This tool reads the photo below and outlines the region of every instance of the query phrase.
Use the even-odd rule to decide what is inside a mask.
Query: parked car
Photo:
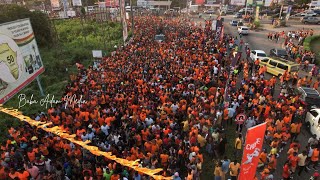
[[[320,23],[320,19],[316,17],[312,17],[306,16],[307,17],[303,17],[301,20],[302,23],[307,24],[319,24]]]
[[[232,17],[237,18],[242,18],[243,13],[242,15],[242,13],[237,13]]]
[[[250,54],[250,58],[254,61],[259,58],[260,59],[262,59],[268,56],[266,54],[263,50],[252,50]]]
[[[238,27],[238,33],[244,35],[248,35],[249,31],[249,28],[245,26],[242,26]]]
[[[313,11],[307,11],[302,13],[301,12],[301,16],[305,16],[312,17],[318,16],[316,15],[318,14]]]
[[[312,135],[316,135],[318,140],[320,139],[320,110],[319,108],[316,108],[309,110],[306,114],[305,122],[307,127],[310,131]]]
[[[230,23],[231,26],[237,26],[238,25],[238,21],[236,20],[231,20]]]
[[[315,9],[317,10],[313,10],[315,14],[316,13],[318,15],[320,15],[320,9]]]
[[[298,87],[297,90],[300,97],[300,99],[305,105],[308,109],[315,108],[320,108],[320,95],[318,91],[312,88],[306,87]]]
[[[285,49],[281,49],[273,48],[275,49],[271,49],[269,55],[271,57],[276,57],[286,59],[288,59],[288,55]]]

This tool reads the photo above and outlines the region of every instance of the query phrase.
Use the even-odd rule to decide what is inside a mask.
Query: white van
[[[249,28],[245,26],[242,26],[238,27],[238,33],[244,35],[248,35],[249,31]]]
[[[305,122],[312,135],[316,135],[318,140],[320,139],[320,109],[316,109],[318,108],[314,109],[311,109],[311,110],[307,112],[305,120]]]
[[[253,8],[251,8],[247,7],[247,13],[250,12],[248,13],[253,13]],[[238,11],[240,13],[245,13],[246,8],[243,8]]]

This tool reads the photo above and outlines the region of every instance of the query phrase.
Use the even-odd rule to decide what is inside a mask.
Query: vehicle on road
[[[165,35],[161,34],[159,34],[155,36],[155,41],[160,42],[160,43],[164,41],[165,41]]]
[[[307,24],[319,24],[320,23],[320,19],[316,17],[312,17],[306,16],[307,17],[303,17],[301,20],[302,23]]]
[[[237,26],[238,25],[238,21],[236,20],[231,20],[230,23],[231,26]]]
[[[267,57],[268,58],[261,59],[259,63],[260,66],[262,66],[266,65],[267,67],[267,73],[269,73],[271,74],[279,77],[283,75],[286,70],[291,73],[299,71],[299,69],[300,65],[294,62],[282,59],[278,59]]]
[[[165,14],[171,14],[175,12],[175,10],[173,9],[169,9],[165,11]]]
[[[237,13],[232,17],[237,18],[242,18],[243,13],[242,15],[242,13]]]
[[[262,59],[268,56],[266,54],[263,50],[252,50],[250,54],[250,57],[252,61],[254,61],[259,58],[260,59]]]
[[[318,16],[316,15],[318,14],[313,11],[306,11],[302,13],[301,12],[301,16],[305,16],[312,17]]]
[[[247,10],[247,13],[253,13],[253,8],[243,8],[238,11],[240,13],[245,13]]]
[[[249,28],[245,26],[242,26],[238,27],[238,33],[244,35],[248,35],[249,33]]]
[[[269,55],[271,57],[276,57],[280,58],[287,59],[288,57],[287,51],[285,49],[281,49],[273,48],[275,49],[271,49]]]
[[[307,109],[316,108],[320,108],[320,95],[318,91],[316,89],[308,87],[298,87],[297,90],[300,97],[299,99],[300,99],[307,108]]]
[[[310,129],[311,134],[316,135],[318,140],[320,139],[320,110],[319,108],[315,108],[310,110],[306,113],[306,115],[305,122],[308,129],[309,131]]]
[[[204,11],[205,14],[215,14],[215,11],[211,9]]]

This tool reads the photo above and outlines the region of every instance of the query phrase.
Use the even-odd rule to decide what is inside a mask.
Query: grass
[[[206,180],[213,179],[214,175],[215,162],[216,162],[222,159],[212,159],[208,154],[203,151],[204,161],[202,168],[202,172],[200,178],[201,179]],[[234,122],[232,125],[228,127],[226,131],[225,130],[227,141],[227,145],[225,154],[232,162],[234,159],[234,141],[236,137],[236,132],[235,134],[236,126]],[[238,158],[238,162],[241,162],[241,160],[242,159]],[[222,156],[221,158],[223,158]]]

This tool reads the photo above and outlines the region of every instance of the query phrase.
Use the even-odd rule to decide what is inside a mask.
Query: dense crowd
[[[76,134],[76,138],[83,141],[91,140],[92,144],[121,158],[132,160],[140,159],[140,165],[151,169],[163,168],[162,176],[172,176],[176,180],[182,179],[193,180],[200,179],[205,154],[217,163],[212,169],[215,179],[237,179],[240,168],[240,161],[246,129],[263,122],[267,122],[266,144],[269,146],[259,155],[261,172],[256,178],[263,179],[270,178],[275,169],[278,153],[288,149],[288,162],[284,165],[283,178],[298,168],[300,174],[306,165],[302,161],[305,156],[310,157],[309,167],[316,168],[319,157],[318,141],[314,138],[310,138],[308,147],[301,147],[295,140],[300,132],[304,110],[297,95],[287,91],[286,86],[289,80],[284,79],[280,85],[275,76],[268,81],[264,77],[266,69],[253,63],[244,55],[233,56],[235,50],[229,48],[229,44],[237,45],[242,41],[238,38],[227,35],[217,38],[211,29],[211,23],[206,20],[204,29],[185,19],[169,19],[151,16],[141,16],[135,20],[135,37],[127,46],[119,48],[111,57],[107,57],[87,68],[78,63],[78,75],[66,86],[65,95],[75,95],[79,100],[81,95],[88,102],[81,104],[62,104],[49,108],[46,113],[40,112],[31,117],[38,121],[51,122],[71,134]],[[8,140],[1,145],[1,154],[0,179],[58,179],[104,179],[108,180],[129,179],[140,180],[148,177],[102,157],[95,156],[68,141],[36,129],[26,123],[16,128],[8,127]],[[249,117],[245,122],[235,122],[235,116],[240,113],[244,113]],[[234,154],[230,157],[226,156],[226,143],[232,144]],[[154,41],[155,34],[165,34],[165,42]],[[280,95],[274,94],[276,85],[282,87]],[[228,132],[234,133],[235,140],[226,139]],[[237,62],[234,68],[229,66],[233,61]]]

